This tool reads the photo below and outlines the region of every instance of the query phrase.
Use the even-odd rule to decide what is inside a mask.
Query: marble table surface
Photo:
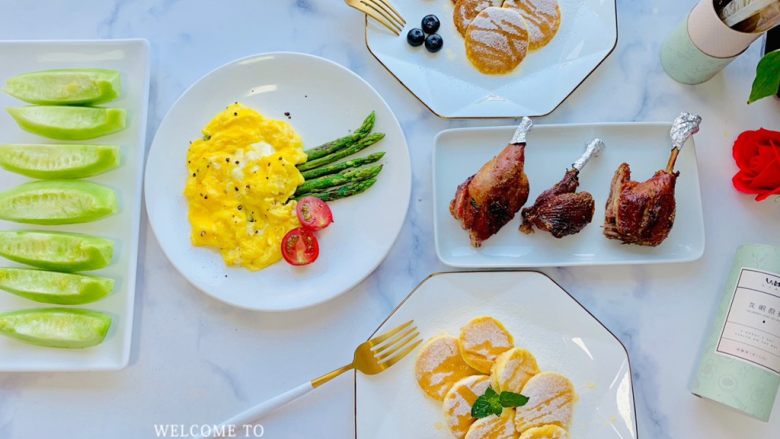
[[[174,101],[187,86],[212,69],[235,58],[266,51],[286,50],[313,53],[346,65],[370,82],[387,100],[403,125],[410,147],[414,177],[411,207],[400,236],[384,263],[360,285],[335,300],[301,312],[268,314],[240,310],[213,300],[188,284],[165,258],[145,219],[142,224],[134,337],[130,366],[117,372],[0,374],[0,438],[21,439],[52,437],[155,438],[153,424],[210,424],[346,362],[353,346],[366,338],[410,289],[432,272],[448,270],[435,257],[432,234],[431,155],[433,136],[443,128],[511,123],[507,121],[444,121],[431,114],[370,56],[363,42],[363,17],[337,0],[135,0],[50,0],[34,1],[0,0],[0,39],[80,39],[142,37],[151,41],[152,81],[148,141]],[[695,87],[679,85],[666,76],[659,63],[659,43],[693,6],[694,0],[618,1],[620,38],[615,52],[557,110],[537,123],[671,120],[681,109],[700,113],[705,119],[697,139],[707,241],[705,256],[697,262],[675,265],[542,269],[571,293],[622,340],[631,355],[640,438],[771,438],[780,430],[780,403],[769,423],[762,423],[691,395],[686,388],[694,362],[737,246],[751,241],[780,245],[780,196],[761,203],[734,191],[729,180],[736,170],[729,148],[736,135],[745,129],[780,128],[780,104],[773,98],[748,106],[744,104],[760,52],[759,42],[711,81]],[[266,438],[318,437],[342,438],[354,436],[352,377],[345,375],[263,420]]]

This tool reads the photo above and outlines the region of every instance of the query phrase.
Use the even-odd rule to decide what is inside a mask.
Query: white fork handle
[[[228,425],[235,425],[238,431],[242,425],[247,424],[268,413],[310,392],[313,388],[312,383],[309,381],[283,393],[265,401],[246,410],[222,422],[219,426]]]

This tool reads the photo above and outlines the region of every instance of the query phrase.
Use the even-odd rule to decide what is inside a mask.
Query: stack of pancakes
[[[455,0],[453,19],[457,30],[464,36],[467,57],[480,72],[488,74],[499,74],[511,72],[520,64],[530,50],[535,50],[543,47],[551,41],[560,27],[561,15],[557,0]]]
[[[529,351],[515,346],[513,337],[500,322],[493,318],[485,316],[473,319],[462,327],[458,338],[447,335],[441,335],[430,339],[420,352],[415,365],[416,378],[423,391],[432,398],[441,402],[447,425],[455,438],[476,439],[567,439],[576,395],[572,383],[564,376],[554,372],[541,372],[535,358]],[[505,408],[500,416],[492,415],[479,419],[471,417],[471,408],[478,397],[484,394],[489,386],[499,393],[505,391],[522,394],[530,398],[525,405],[517,408]]]

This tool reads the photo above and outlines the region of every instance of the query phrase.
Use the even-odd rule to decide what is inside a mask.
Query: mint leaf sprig
[[[472,417],[478,419],[486,417],[492,414],[498,416],[502,414],[504,408],[508,408],[524,406],[528,402],[529,398],[521,394],[512,392],[504,391],[499,394],[492,387],[488,387],[483,395],[479,396],[472,405],[471,414]]]

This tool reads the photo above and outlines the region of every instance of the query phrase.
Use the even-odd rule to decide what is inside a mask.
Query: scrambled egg
[[[189,219],[192,228],[191,241],[196,246],[206,246],[218,249],[227,265],[239,265],[254,271],[264,268],[281,259],[281,240],[288,231],[300,225],[295,212],[296,202],[289,199],[304,179],[295,166],[306,160],[301,138],[288,122],[267,119],[252,109],[236,103],[212,119],[203,130],[204,137],[191,143],[187,157],[188,175],[184,194],[189,204]]]

